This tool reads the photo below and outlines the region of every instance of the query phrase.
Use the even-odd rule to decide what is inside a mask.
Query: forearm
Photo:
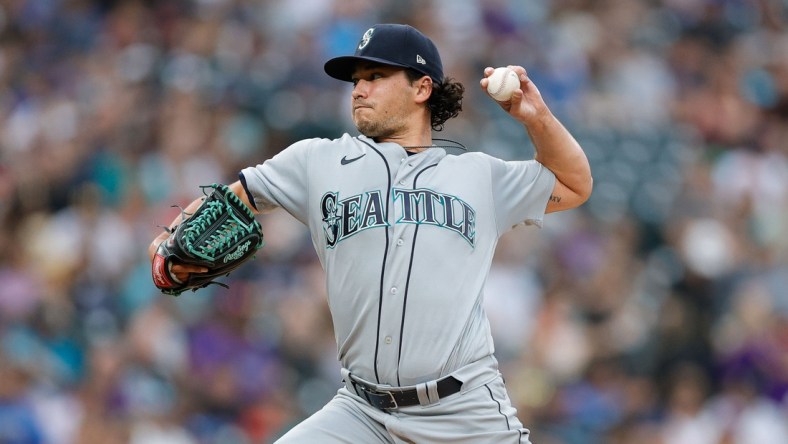
[[[535,147],[535,159],[552,172],[557,180],[547,205],[546,212],[560,211],[576,207],[585,202],[590,196],[593,182],[588,161],[581,147],[575,139],[550,111],[536,86],[528,77],[523,66],[508,66],[518,74],[520,81],[520,89],[513,90],[510,100],[497,102],[503,109],[524,126]],[[494,72],[493,67],[487,67],[479,84],[486,92],[489,85],[489,78]]]
[[[553,196],[559,200],[569,198],[575,200],[578,205],[587,200],[591,193],[592,181],[590,166],[587,158],[581,147],[577,141],[552,113],[545,109],[539,116],[528,122],[525,127],[535,147],[535,159],[555,174],[556,180],[574,195],[570,196]]]

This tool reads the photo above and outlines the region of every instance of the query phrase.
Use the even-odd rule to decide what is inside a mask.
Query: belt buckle
[[[393,407],[386,407],[386,409],[398,409],[399,407],[397,402],[391,391],[386,391],[385,393],[389,396],[390,400],[393,405]]]
[[[391,406],[380,406],[379,408],[384,410],[395,409],[399,408],[398,404],[394,396],[392,391],[388,390],[378,390],[367,386],[363,384],[359,384],[358,386],[364,392],[374,396],[383,396],[388,395],[390,402]],[[367,396],[367,399],[371,404],[371,400]]]

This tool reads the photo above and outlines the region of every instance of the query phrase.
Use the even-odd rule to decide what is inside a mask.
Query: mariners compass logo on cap
[[[374,28],[370,28],[364,33],[358,46],[359,51],[360,50],[367,46],[369,43],[372,37],[373,31],[374,33]]]

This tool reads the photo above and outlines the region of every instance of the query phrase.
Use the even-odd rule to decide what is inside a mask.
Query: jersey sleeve
[[[240,173],[242,183],[256,208],[261,212],[266,213],[280,207],[288,212],[301,222],[306,223],[307,219],[306,213],[308,193],[308,169],[310,152],[313,148],[315,139],[309,139],[296,142],[261,164],[243,169]]]
[[[491,158],[491,170],[492,192],[495,205],[496,216],[499,233],[503,233],[520,224],[535,225],[541,227],[547,204],[548,199],[555,185],[555,176],[551,171],[535,160],[519,161],[506,161],[499,159]]]

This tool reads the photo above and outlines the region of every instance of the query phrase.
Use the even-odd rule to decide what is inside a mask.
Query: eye
[[[377,71],[371,71],[367,73],[362,73],[356,76],[351,78],[351,81],[354,87],[362,80],[368,81],[372,81],[384,78],[386,77],[385,73]]]

